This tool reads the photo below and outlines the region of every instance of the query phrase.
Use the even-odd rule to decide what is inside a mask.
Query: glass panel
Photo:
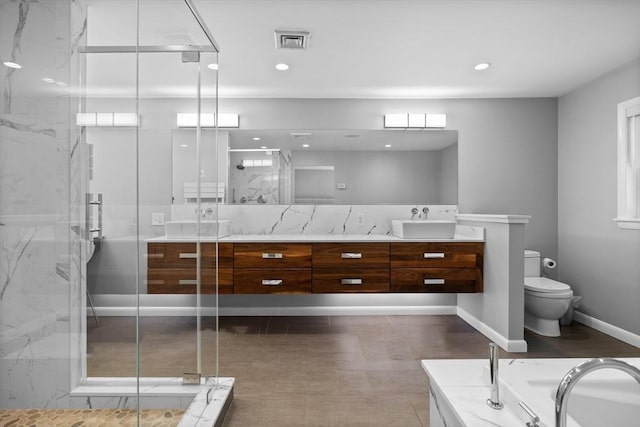
[[[133,410],[128,418],[139,416],[137,409],[159,405],[157,397],[140,396],[140,384],[152,377],[182,377],[184,372],[213,373],[217,364],[216,333],[216,233],[203,237],[215,250],[199,248],[201,229],[190,235],[188,249],[175,251],[177,266],[167,263],[171,271],[160,279],[180,291],[171,293],[161,286],[162,295],[150,293],[155,278],[147,273],[159,264],[146,247],[150,238],[166,236],[165,221],[172,219],[171,198],[172,133],[177,130],[176,112],[211,108],[216,109],[215,72],[202,63],[190,47],[183,56],[184,45],[206,45],[204,51],[215,51],[185,0],[50,1],[0,3],[0,41],[0,55],[23,67],[0,69],[0,85],[3,89],[0,134],[0,357],[0,408],[49,409],[68,408]],[[126,377],[127,399],[95,398],[95,386],[100,377]],[[201,150],[196,150],[191,160],[197,183],[196,203],[188,208],[201,208]],[[207,73],[208,104],[200,106],[202,66]],[[215,158],[216,132],[211,129],[196,142],[212,145]],[[165,408],[184,409],[185,399],[166,400]],[[22,424],[28,413],[16,412],[8,422]],[[78,425],[84,418],[62,420],[56,412],[57,422]],[[189,278],[172,274],[186,264]],[[37,418],[44,425],[52,414],[44,412]],[[214,182],[217,178],[216,162],[209,162]],[[206,53],[208,62],[217,62],[216,54]],[[201,321],[202,312],[214,320]],[[205,302],[198,293],[210,292]],[[166,421],[164,409],[157,421]],[[200,220],[201,210],[190,214]]]
[[[87,12],[87,46],[126,46],[135,47],[139,35],[139,46],[206,46],[211,47],[211,43],[187,6],[184,0],[140,0],[138,9],[138,2],[134,0],[86,0]],[[139,18],[139,34],[138,31],[138,16]]]

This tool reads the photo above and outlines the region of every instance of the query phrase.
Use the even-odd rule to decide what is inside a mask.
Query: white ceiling
[[[222,95],[252,97],[534,97],[559,96],[596,77],[640,56],[640,0],[359,0],[195,0],[199,10],[220,45],[220,90]],[[298,29],[311,31],[310,49],[306,51],[275,50],[274,29]],[[488,60],[494,66],[482,73],[473,70],[473,64]],[[292,67],[284,73],[273,69],[276,62],[288,62]]]
[[[223,97],[341,98],[558,97],[607,72],[640,56],[640,0],[274,0],[195,0],[195,4],[220,46],[219,94]],[[153,61],[152,65],[141,65],[140,74],[143,90],[148,96],[180,96],[193,91],[195,79],[175,55],[145,54],[142,61]],[[96,58],[92,55],[93,66],[88,65],[90,93],[116,95],[135,84],[134,64],[119,69],[109,65],[108,57]],[[189,16],[163,12],[163,2],[153,0],[144,11],[144,22],[154,22],[153,31],[165,32],[163,37],[150,37],[159,43],[180,39],[181,33],[200,42],[202,38]],[[91,40],[101,35],[99,20],[112,21],[112,25],[104,25],[105,40],[127,31],[113,31],[113,22],[125,22],[122,12],[112,6],[118,2],[96,1],[88,32]],[[311,32],[310,48],[305,51],[275,50],[274,33],[276,29],[306,30]],[[473,64],[487,60],[494,65],[484,72],[473,71]],[[210,93],[213,72],[205,68],[205,94]],[[285,61],[292,67],[286,72],[275,71],[274,64]],[[216,60],[214,54],[202,61]]]

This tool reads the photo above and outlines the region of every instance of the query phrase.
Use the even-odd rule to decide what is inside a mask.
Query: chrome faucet
[[[429,213],[429,208],[425,206],[422,210],[422,214],[424,214],[424,220],[427,220],[427,217]]]
[[[417,207],[413,207],[411,210],[411,214],[412,214],[411,219],[412,221],[415,217],[419,212]]]
[[[486,402],[489,407],[499,410],[503,408],[503,404],[499,398],[499,383],[498,376],[499,354],[499,346],[493,342],[489,344],[489,358],[490,380],[490,398]]]
[[[556,427],[566,427],[567,419],[567,407],[569,395],[576,384],[581,378],[590,372],[600,369],[609,368],[620,370],[629,374],[640,384],[640,370],[637,368],[625,362],[616,359],[606,358],[596,358],[581,363],[577,365],[568,372],[559,384],[556,395],[555,412],[555,423]]]

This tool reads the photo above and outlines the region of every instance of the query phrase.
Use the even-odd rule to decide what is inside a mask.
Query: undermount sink
[[[198,235],[202,237],[212,237],[216,236],[221,237],[229,236],[231,233],[231,220],[200,220],[200,231],[198,234],[198,224],[196,220],[181,220],[179,221],[169,221],[165,222],[165,233],[167,237],[197,237]]]
[[[419,238],[424,239],[432,238],[433,239],[449,239],[454,237],[456,222],[451,220],[392,220],[392,234],[400,238],[415,239]]]

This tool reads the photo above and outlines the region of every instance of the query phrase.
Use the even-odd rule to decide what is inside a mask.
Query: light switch
[[[153,226],[162,226],[165,224],[164,213],[152,213],[152,215],[151,222]]]

